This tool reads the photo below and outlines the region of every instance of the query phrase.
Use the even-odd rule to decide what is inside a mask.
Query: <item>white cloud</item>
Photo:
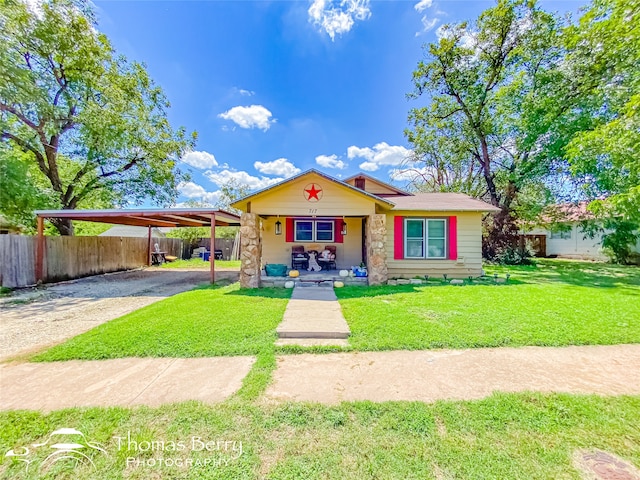
[[[253,167],[261,173],[269,175],[277,175],[286,178],[291,177],[301,172],[300,168],[295,167],[293,163],[289,162],[286,158],[282,158],[269,162],[262,162],[256,161]]]
[[[373,150],[367,147],[362,148],[355,146],[350,146],[347,150],[347,155],[349,159],[352,159],[360,157],[367,158],[372,158],[374,154]]]
[[[221,191],[207,192],[205,188],[193,182],[183,182],[178,185],[178,190],[181,195],[189,199],[195,200],[199,200],[204,202],[212,204],[216,204],[219,199],[221,195]]]
[[[420,32],[416,32],[416,36],[418,36],[431,30],[436,26],[440,19],[436,18],[428,19],[429,18],[425,15],[421,17],[421,22],[423,26],[423,28]]]
[[[265,131],[269,129],[272,123],[275,123],[275,119],[271,120],[272,113],[262,105],[252,105],[250,106],[238,106],[234,107],[229,110],[218,115],[221,118],[233,121],[239,126],[246,129],[255,128],[259,128]]]
[[[228,169],[217,172],[210,171],[205,173],[205,176],[210,180],[219,186],[225,185],[231,181],[234,181],[241,185],[247,185],[252,190],[262,189],[282,181],[285,178],[277,178],[259,177],[253,176],[244,171],[235,171]]]
[[[230,92],[232,96],[233,95],[247,96],[248,97],[253,96],[257,93],[256,92],[251,90],[245,89],[235,86],[233,87],[232,87]]]
[[[431,7],[433,0],[421,0],[416,4],[415,3],[414,7],[417,12],[422,12],[426,9],[430,7]]]
[[[315,158],[317,164],[321,166],[326,168],[345,169],[348,165],[343,160],[338,159],[337,155],[334,154],[329,156],[325,155],[320,155]]]
[[[186,153],[182,156],[181,161],[187,164],[200,169],[210,168],[218,166],[218,163],[213,155],[205,151],[191,151]]]
[[[311,5],[308,10],[309,19],[313,24],[319,26],[322,31],[323,29],[331,38],[333,42],[337,33],[339,35],[350,31],[356,20],[367,20],[371,15],[370,4],[370,0],[312,0]]]
[[[347,151],[349,159],[360,158],[367,160],[359,165],[360,168],[367,171],[376,171],[382,166],[398,166],[405,162],[411,153],[410,150],[402,146],[393,146],[389,145],[385,142],[380,142],[371,148],[365,147],[350,146]]]
[[[379,168],[378,164],[371,162],[367,161],[360,164],[359,167],[361,170],[370,171],[375,171]]]
[[[475,33],[466,29],[462,33],[460,40],[460,44],[462,47],[475,50],[476,37],[476,33]],[[443,38],[451,38],[454,33],[454,29],[461,28],[458,26],[444,25],[439,26],[435,33],[438,40],[440,40]]]

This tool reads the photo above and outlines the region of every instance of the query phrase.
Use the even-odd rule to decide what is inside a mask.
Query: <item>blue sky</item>
[[[387,1],[351,0],[302,0],[298,1],[96,1],[100,30],[107,34],[117,51],[132,60],[144,62],[155,81],[163,88],[172,106],[168,114],[173,127],[182,126],[199,134],[196,150],[183,157],[180,167],[191,172],[192,181],[181,186],[180,202],[190,199],[216,203],[220,185],[233,178],[258,190],[311,167],[343,179],[362,170],[387,182],[410,150],[404,136],[409,108],[421,105],[421,100],[406,100],[406,94],[412,90],[411,75],[423,55],[422,44],[436,41],[440,25],[474,19],[494,2],[441,0]],[[544,8],[559,11],[576,10],[582,2],[544,2]]]

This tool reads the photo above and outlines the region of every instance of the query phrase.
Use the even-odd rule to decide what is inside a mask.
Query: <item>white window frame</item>
[[[294,219],[294,242],[320,242],[333,243],[335,240],[335,221],[331,219]],[[299,239],[297,226],[299,222],[312,223],[312,239]],[[317,237],[317,222],[327,223],[331,225],[331,240],[324,239],[320,240]],[[323,232],[327,232],[329,230],[323,230]]]
[[[335,220],[326,220],[318,219],[313,222],[314,228],[314,238],[316,242],[326,242],[333,243],[335,240]],[[325,239],[318,239],[318,235],[317,224],[320,223],[326,223],[331,225],[331,236],[329,240]],[[328,230],[321,230],[324,232],[328,232]]]
[[[448,219],[436,217],[435,218],[423,217],[406,217],[404,220],[403,238],[404,246],[404,259],[427,259],[442,260],[448,258]],[[410,221],[421,221],[423,225],[423,235],[422,239],[423,245],[423,256],[410,256],[407,254],[408,250],[408,241],[409,239],[407,235],[408,229],[406,224]],[[443,256],[430,256],[428,247],[429,237],[429,233],[428,229],[429,221],[441,221],[444,225],[444,238],[443,236],[444,243]],[[417,239],[420,237],[411,237],[411,239]]]

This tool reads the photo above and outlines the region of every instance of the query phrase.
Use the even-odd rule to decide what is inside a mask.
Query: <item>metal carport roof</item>
[[[40,282],[43,278],[44,241],[44,220],[48,218],[64,218],[85,221],[148,227],[150,233],[152,227],[211,227],[211,245],[214,245],[216,226],[240,226],[240,216],[220,209],[204,208],[176,208],[174,209],[116,209],[94,210],[36,210],[38,238],[36,248],[36,280]],[[215,264],[213,253],[210,257],[211,282],[215,282]],[[151,255],[151,236],[149,233],[148,252],[149,262]]]

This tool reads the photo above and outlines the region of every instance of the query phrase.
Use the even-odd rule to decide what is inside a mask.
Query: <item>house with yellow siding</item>
[[[260,287],[265,267],[270,264],[285,265],[289,268],[306,266],[292,263],[301,251],[305,258],[318,258],[321,268],[339,271],[365,264],[369,285],[382,284],[393,278],[411,278],[417,276],[447,274],[450,279],[482,275],[482,215],[499,209],[486,203],[458,193],[409,193],[362,173],[341,181],[316,170],[309,170],[237,201],[231,205],[241,211],[241,286],[249,288]]]

